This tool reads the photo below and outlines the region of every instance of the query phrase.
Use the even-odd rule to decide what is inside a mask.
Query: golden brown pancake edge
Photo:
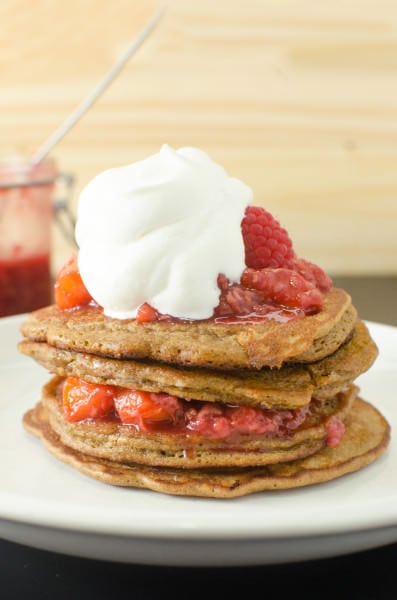
[[[33,342],[25,339],[18,345],[19,351],[31,357],[50,372],[63,376],[74,376],[89,382],[107,385],[114,385],[158,393],[166,393],[189,400],[194,399],[213,402],[222,402],[279,409],[297,408],[308,404],[313,396],[320,399],[331,397],[351,383],[358,376],[370,368],[379,352],[369,333],[367,327],[359,320],[356,325],[352,339],[330,356],[312,364],[283,366],[279,369],[264,368],[260,370],[230,370],[224,371],[205,368],[197,369],[144,361],[120,360],[67,350],[61,350],[42,342]]]
[[[277,367],[290,360],[294,362],[310,362],[324,357],[334,352],[351,334],[357,319],[357,313],[346,291],[334,287],[324,298],[324,306],[318,313],[284,322],[268,319],[259,323],[244,323],[238,324],[205,322],[163,322],[137,323],[134,319],[124,320],[113,319],[105,316],[100,308],[91,306],[69,311],[61,311],[54,305],[32,312],[21,325],[21,332],[28,340],[45,342],[57,348],[77,351],[120,359],[148,359],[160,362],[223,369]]]

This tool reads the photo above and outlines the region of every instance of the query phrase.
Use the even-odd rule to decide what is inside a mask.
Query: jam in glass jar
[[[0,317],[28,312],[52,303],[51,254],[52,223],[54,211],[53,202],[54,185],[58,174],[54,161],[46,160],[37,165],[33,165],[24,159],[14,158],[0,164]]]

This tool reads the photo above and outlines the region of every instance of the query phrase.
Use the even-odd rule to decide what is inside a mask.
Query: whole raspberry
[[[287,232],[271,214],[262,207],[249,206],[246,210],[241,226],[245,249],[245,258],[246,266],[254,269],[286,267],[291,267],[291,262],[295,255],[293,250],[292,243]]]

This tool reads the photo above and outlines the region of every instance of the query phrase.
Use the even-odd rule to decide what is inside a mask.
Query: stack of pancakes
[[[373,364],[378,351],[364,323],[360,320],[348,294],[344,290],[333,288],[325,295],[323,309],[316,314],[290,320],[267,319],[257,322],[232,320],[184,322],[178,321],[158,321],[145,323],[107,318],[100,307],[88,305],[71,311],[61,311],[54,305],[31,313],[22,325],[23,340],[18,350],[34,359],[54,375],[43,389],[40,402],[24,416],[24,426],[40,438],[54,455],[88,475],[110,484],[146,488],[170,494],[228,498],[271,489],[283,489],[323,482],[364,467],[380,456],[388,445],[389,425],[376,408],[359,398],[355,379]],[[269,411],[289,411],[307,407],[306,418],[298,428],[283,435],[242,435],[228,439],[214,439],[171,432],[146,432],[121,423],[90,420],[72,423],[65,420],[62,409],[62,383],[67,376],[78,377],[87,382],[174,395],[187,401],[256,407]],[[344,424],[345,433],[338,446],[329,442],[334,423]]]

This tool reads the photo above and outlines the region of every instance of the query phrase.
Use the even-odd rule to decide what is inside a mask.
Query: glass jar
[[[0,163],[0,317],[28,312],[49,304],[53,301],[52,294],[51,254],[52,246],[52,221],[61,211],[67,211],[70,221],[72,217],[68,211],[68,199],[55,200],[55,188],[61,177],[71,193],[72,177],[59,175],[55,160],[47,159],[34,166],[26,159],[17,157]]]

